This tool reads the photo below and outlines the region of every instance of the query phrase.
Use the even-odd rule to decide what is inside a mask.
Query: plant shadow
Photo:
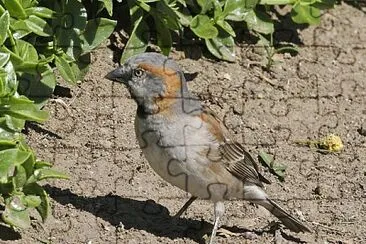
[[[12,228],[2,225],[0,225],[0,240],[7,241],[12,241],[21,239],[21,235],[17,232],[12,229]]]
[[[344,3],[349,5],[357,9],[358,9],[363,12],[366,13],[365,7],[366,9],[366,1],[364,0],[343,0]],[[337,0],[337,4],[341,4],[341,0]]]

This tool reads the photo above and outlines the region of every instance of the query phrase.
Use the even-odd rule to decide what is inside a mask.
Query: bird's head
[[[169,109],[183,98],[185,93],[187,93],[187,85],[183,73],[175,61],[163,55],[156,53],[150,52],[148,53],[138,54],[128,59],[125,63],[106,75],[106,78],[115,81],[120,82],[126,85],[131,95],[138,105],[143,109],[145,113],[153,114],[161,112],[164,110]]]

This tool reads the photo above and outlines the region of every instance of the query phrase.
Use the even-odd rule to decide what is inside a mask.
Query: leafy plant
[[[257,44],[258,45],[263,47],[265,51],[264,56],[266,60],[265,65],[265,67],[268,71],[276,61],[274,58],[275,54],[287,52],[294,53],[298,53],[299,51],[296,45],[296,44],[284,42],[280,43],[281,47],[275,47],[274,43],[273,42],[273,34],[270,34],[269,39],[269,40],[262,35],[258,33],[257,32],[257,36],[259,37],[259,40]]]
[[[38,182],[47,178],[67,179],[67,175],[54,170],[49,162],[37,160],[35,154],[26,143],[22,134],[26,121],[43,122],[48,119],[48,113],[41,110],[53,93],[56,85],[56,78],[53,70],[57,69],[62,77],[72,85],[83,78],[88,66],[90,57],[89,53],[110,35],[114,29],[116,22],[105,18],[98,18],[88,19],[86,8],[81,1],[75,0],[46,1],[40,0],[0,0],[0,144],[0,213],[3,221],[12,226],[25,228],[30,225],[29,211],[35,208],[44,221],[49,213],[49,199],[47,194]],[[111,12],[111,1],[103,1],[100,9],[105,8]]]
[[[6,53],[0,53],[0,157],[0,205],[6,206],[4,211],[0,211],[2,219],[5,223],[19,227],[28,227],[30,224],[29,209],[36,208],[43,220],[48,216],[49,210],[49,199],[47,194],[38,183],[38,181],[49,178],[60,178],[66,179],[67,175],[58,172],[52,169],[50,163],[37,160],[32,150],[27,146],[21,133],[26,121],[44,122],[48,117],[48,113],[39,109],[37,105],[26,97],[22,96],[17,93],[17,80],[14,67],[10,59],[10,54]],[[5,12],[0,19],[4,21],[4,16],[8,16],[8,12]]]
[[[130,12],[130,19],[134,26],[121,58],[121,62],[125,61],[128,57],[145,51],[151,38],[156,38],[156,42],[163,53],[167,55],[170,51],[172,46],[172,33],[176,33],[181,36],[188,31],[193,32],[195,36],[204,41],[207,48],[217,58],[232,62],[235,61],[235,52],[234,52],[236,32],[233,26],[238,26],[235,22],[242,23],[242,26],[247,28],[256,35],[259,34],[266,39],[275,32],[273,13],[276,11],[271,6],[280,5],[289,5],[293,8],[290,13],[293,21],[299,24],[317,24],[320,22],[321,10],[333,7],[335,0],[127,0]],[[149,24],[150,20],[153,20],[153,25]]]
[[[56,81],[52,66],[56,66],[64,80],[72,84],[74,84],[84,76],[87,68],[90,61],[89,52],[97,46],[110,35],[114,29],[115,21],[104,18],[98,18],[87,20],[87,12],[81,1],[75,0],[66,0],[51,2],[47,1],[21,0],[8,1],[4,0],[0,0],[0,14],[4,16],[3,41],[0,50],[2,52],[10,54],[10,59],[13,64],[16,71],[19,75],[19,91],[36,102],[40,106],[44,105],[47,100],[53,92],[56,85]]]

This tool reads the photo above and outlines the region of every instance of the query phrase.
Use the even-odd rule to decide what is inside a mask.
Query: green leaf
[[[38,122],[43,122],[48,119],[48,114],[46,111],[42,111],[30,100],[25,97],[21,96],[20,97],[0,98],[0,114],[7,114],[12,116],[16,118],[33,121]]]
[[[235,32],[229,23],[224,20],[220,20],[215,23],[218,25],[225,31],[233,37],[237,36],[236,35]]]
[[[19,76],[19,86],[18,90],[20,94],[24,95],[33,100],[38,107],[39,108],[43,107],[48,100],[52,95],[56,85],[56,78],[52,69],[48,64],[46,64],[41,66],[37,66],[37,73],[35,74],[24,73]]]
[[[165,1],[157,1],[157,3],[155,7],[149,6],[151,5],[146,4],[146,1],[144,1],[140,0],[135,2],[130,0],[129,1],[129,5],[134,5],[134,3],[139,7],[150,14],[156,17],[159,17],[162,21],[167,27],[168,28],[172,30],[179,30],[182,28],[181,27],[178,20],[178,16],[175,12],[174,10],[175,6],[169,6],[167,2]],[[134,9],[134,6],[132,11],[130,8],[131,21],[132,20],[131,22],[135,22],[137,20],[136,16],[133,15],[138,14],[139,17],[140,16],[144,14],[139,11]]]
[[[185,0],[177,0],[177,2],[178,2],[185,7],[187,7],[187,4]],[[192,0],[187,0],[190,1]]]
[[[213,3],[212,1],[214,0],[196,0],[198,4],[201,8],[201,12],[199,13],[204,14],[205,14],[205,13],[213,8]]]
[[[12,130],[17,132],[21,132],[25,125],[25,120],[21,119],[18,119],[8,115],[5,115],[6,123],[7,127]]]
[[[0,185],[3,184],[8,183],[8,177],[13,175],[15,168],[15,167],[11,161],[3,161],[5,162],[1,162],[0,167]],[[0,156],[0,161],[2,158],[0,154]]]
[[[175,12],[179,19],[179,23],[184,26],[187,27],[189,26],[192,20],[192,17],[190,11],[185,7],[183,7],[183,8],[175,10]]]
[[[133,29],[129,39],[124,49],[120,62],[123,63],[130,57],[137,54],[142,53],[146,50],[150,36],[148,25],[146,23],[143,19],[143,16],[141,15],[134,24],[134,29]]]
[[[7,96],[9,92],[7,90],[7,86],[6,88],[7,82],[7,73],[4,68],[0,68],[0,97],[3,96]]]
[[[22,202],[29,208],[34,208],[38,207],[41,203],[41,198],[39,196],[31,195],[27,195],[22,198]]]
[[[263,151],[260,151],[258,157],[259,155],[259,161],[263,164],[268,168],[272,168],[273,164],[273,157],[272,157],[268,154]]]
[[[17,47],[17,51],[16,53],[25,63],[26,61],[31,62],[38,61],[38,55],[37,51],[33,46],[32,44],[23,40],[17,40],[16,43]]]
[[[87,72],[89,68],[89,65],[91,61],[91,58],[90,53],[87,53],[82,55],[78,58],[77,62],[74,62],[70,63],[71,68],[73,71],[76,77],[76,81],[83,80],[83,79]]]
[[[65,58],[64,55],[60,55],[55,57],[55,62],[56,66],[64,80],[72,84],[76,84],[77,80],[76,81],[76,76],[73,70],[68,62]]]
[[[31,15],[26,19],[24,20],[26,25],[31,31],[40,36],[48,37],[53,35],[53,31],[46,21],[35,15]]]
[[[214,23],[208,16],[204,15],[196,15],[192,20],[190,24],[190,29],[199,37],[207,39],[213,38],[217,36],[218,35],[218,31],[216,27],[215,28]]]
[[[1,125],[0,127],[0,146],[1,148],[5,147],[11,147],[15,146],[18,142],[20,137],[19,133],[15,133],[11,131],[7,130],[5,126]],[[1,121],[0,123],[1,124]]]
[[[14,167],[21,164],[27,160],[31,153],[22,151],[18,150],[20,149],[15,148],[16,149],[11,149],[1,150],[0,153],[0,184],[3,183],[7,183],[8,179],[9,176],[13,176],[14,172]]]
[[[5,64],[9,61],[10,55],[9,53],[0,52],[0,68],[5,66]]]
[[[321,2],[317,1],[313,4],[311,5],[314,7],[321,10],[325,10],[328,9],[333,8],[336,2],[336,0],[322,0]]]
[[[179,21],[179,17],[174,10],[174,8],[168,5],[167,1],[160,1],[156,4],[156,8],[151,8],[150,14],[155,15],[155,17],[159,17],[160,19],[168,29],[173,30],[180,30],[181,28]]]
[[[292,19],[295,23],[302,24],[311,24],[316,25],[320,23],[320,20],[321,14],[319,9],[312,6],[308,5],[295,4],[292,9],[291,14]]]
[[[205,43],[209,51],[215,56],[220,59],[225,60],[231,62],[235,62],[235,51],[234,49],[235,45],[233,37],[228,35],[227,35],[222,34],[217,37],[210,39],[205,39]]]
[[[286,165],[279,164],[274,162],[273,157],[262,151],[261,150],[258,156],[259,162],[270,170],[271,173],[277,176],[280,181],[284,181],[285,171],[287,167]]]
[[[223,14],[224,15],[226,20],[237,21],[244,21],[248,13],[255,7],[258,2],[257,0],[227,0],[225,4]]]
[[[262,12],[252,10],[248,12],[249,13],[245,16],[245,20],[249,29],[254,30],[260,33],[266,34],[270,34],[274,32],[274,25],[272,21],[268,15]]]
[[[52,22],[52,26],[59,26],[58,30],[62,31],[56,34],[61,35],[64,33],[76,32],[79,35],[85,29],[87,22],[87,12],[83,4],[78,0],[69,0],[67,1],[55,1],[54,10],[57,14],[56,18],[54,18]]]
[[[260,4],[263,5],[286,5],[291,4],[291,5],[295,3],[295,2],[299,0],[260,0]]]
[[[27,178],[27,183],[30,176],[31,177],[33,175],[35,168],[35,157],[34,153],[30,150],[28,148],[27,152],[28,150],[31,154],[27,160],[22,164],[22,168],[23,166],[26,172]],[[22,138],[20,139],[21,143],[24,143],[24,138]]]
[[[172,45],[172,40],[170,31],[164,24],[161,20],[160,18],[154,16],[155,23],[157,34],[157,43],[161,50],[164,55],[168,56],[170,52]]]
[[[235,21],[238,22],[245,21],[246,16],[248,15],[251,10],[252,9],[250,9],[239,8],[234,11],[228,14],[225,18],[225,20]]]
[[[28,209],[24,207],[19,196],[15,196],[10,198],[5,206],[5,210],[2,214],[2,218],[5,223],[22,228],[26,228],[30,227],[30,219],[28,211]]]
[[[276,175],[280,181],[284,181],[285,173],[286,168],[287,170],[287,166],[283,165],[275,164],[277,165],[274,165],[273,169]]]
[[[254,9],[257,5],[259,2],[259,0],[240,0],[245,2],[243,6],[245,7],[243,8],[250,9]]]
[[[51,178],[58,179],[69,179],[69,176],[66,174],[50,168],[39,168],[41,169],[36,169],[34,172],[34,174],[37,180],[42,180]]]
[[[48,168],[52,167],[52,163],[44,161],[36,161],[34,167],[36,169],[44,168]]]
[[[10,15],[10,16],[21,19],[26,19],[28,16],[25,11],[22,5],[19,1],[20,0],[3,0],[3,2],[5,6],[5,8],[9,11]]]
[[[131,25],[132,26],[136,27],[136,24],[139,19],[143,16],[143,8],[136,4],[137,2],[134,0],[127,0],[127,1],[129,8],[130,17]],[[149,6],[148,4],[147,6]]]
[[[83,42],[82,51],[83,55],[87,52],[89,52],[95,48],[99,45],[110,36],[114,29],[116,25],[116,21],[108,19],[102,18],[97,18],[88,21],[84,32],[83,33],[80,37]]]
[[[39,0],[19,0],[24,9],[36,6],[38,4]]]
[[[113,12],[113,1],[111,0],[102,0],[103,3],[104,3],[105,8],[106,8],[109,15],[112,16]],[[101,0],[98,0],[100,1],[101,1]]]
[[[311,5],[318,1],[322,1],[320,0],[299,0],[296,2],[302,5]]]
[[[29,158],[30,154],[29,152],[21,151],[17,148],[13,148],[15,149],[9,149],[0,151],[0,157],[2,162],[10,162],[16,165],[20,165],[26,161]]]
[[[6,11],[0,16],[0,27],[1,25],[0,32],[0,47],[4,43],[7,37],[7,33],[9,29],[10,20],[9,13],[10,12]]]
[[[26,12],[28,16],[34,15],[41,18],[53,18],[55,16],[56,12],[48,8],[44,7],[41,7],[37,6],[39,7],[34,7],[26,8],[25,11]]]
[[[11,62],[8,62],[5,66],[4,68],[0,68],[0,97],[6,97],[12,95],[16,92],[18,84],[15,73],[14,68]]]
[[[34,62],[24,61],[26,62],[18,63],[14,62],[15,70],[16,68],[17,72],[24,72],[34,74],[36,74],[37,70],[38,70],[39,62]]]
[[[50,201],[48,195],[42,187],[36,183],[32,183],[24,186],[23,190],[26,195],[35,195],[39,196],[41,200],[41,204],[37,207],[36,208],[38,212],[42,218],[43,221],[45,221],[49,214],[50,210]]]
[[[76,61],[82,52],[82,46],[83,44],[80,36],[85,28],[87,23],[87,12],[84,6],[81,1],[75,0],[68,0],[67,2],[63,1],[55,1],[54,10],[58,13],[56,17],[52,20],[52,26],[58,27],[60,28],[55,28],[55,44],[56,48],[60,48],[69,56]]]
[[[212,0],[212,1],[214,8],[214,18],[216,19],[220,19],[224,17],[223,14],[223,12],[219,1],[217,0]]]
[[[225,2],[223,14],[226,15],[230,14],[231,13],[240,9],[243,9],[247,11],[251,9],[254,9],[257,4],[258,4],[258,0],[227,0]]]
[[[15,188],[20,188],[24,186],[27,181],[27,176],[25,168],[21,165],[16,165],[15,170],[14,176],[12,178],[13,184]]]
[[[17,20],[13,22],[12,22],[10,26],[10,30],[11,29],[13,33],[13,37],[16,39],[20,39],[32,32],[28,27],[25,21],[23,20]]]

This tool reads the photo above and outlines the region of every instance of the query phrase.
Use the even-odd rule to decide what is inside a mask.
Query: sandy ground
[[[292,213],[302,219],[313,229],[313,233],[299,234],[292,233],[276,224],[277,220],[263,209],[241,201],[227,202],[223,226],[235,234],[217,237],[217,243],[366,243],[366,137],[360,134],[362,125],[366,129],[366,24],[366,16],[364,12],[348,5],[342,4],[325,15],[320,26],[307,28],[299,32],[299,39],[303,43],[298,56],[277,55],[279,63],[274,66],[271,73],[266,72],[256,65],[249,65],[261,59],[258,49],[241,43],[237,49],[240,60],[236,63],[217,62],[207,58],[196,60],[189,59],[176,50],[172,55],[187,73],[199,73],[189,86],[198,95],[217,113],[239,142],[243,143],[255,156],[262,150],[275,155],[275,160],[288,166],[284,182],[280,182],[263,167],[264,175],[273,182],[266,186],[266,191]],[[180,219],[174,221],[171,217],[190,196],[160,179],[151,169],[141,153],[134,135],[133,122],[136,107],[126,89],[103,78],[105,74],[115,66],[112,60],[112,51],[106,47],[101,47],[93,53],[93,61],[90,71],[82,84],[72,89],[73,98],[62,98],[69,106],[70,115],[59,103],[50,103],[47,107],[53,117],[45,124],[29,128],[29,142],[35,149],[40,158],[54,162],[56,168],[68,172],[72,178],[68,181],[51,181],[45,186],[52,199],[53,214],[44,225],[35,220],[31,228],[15,233],[6,228],[0,227],[0,243],[203,243],[205,234],[209,233],[213,217],[213,204],[205,201],[196,201]],[[309,148],[297,146],[293,141],[320,138],[330,133],[335,133],[343,139],[345,147],[340,154],[323,154]],[[248,240],[243,237],[248,230],[257,234],[256,239]]]

